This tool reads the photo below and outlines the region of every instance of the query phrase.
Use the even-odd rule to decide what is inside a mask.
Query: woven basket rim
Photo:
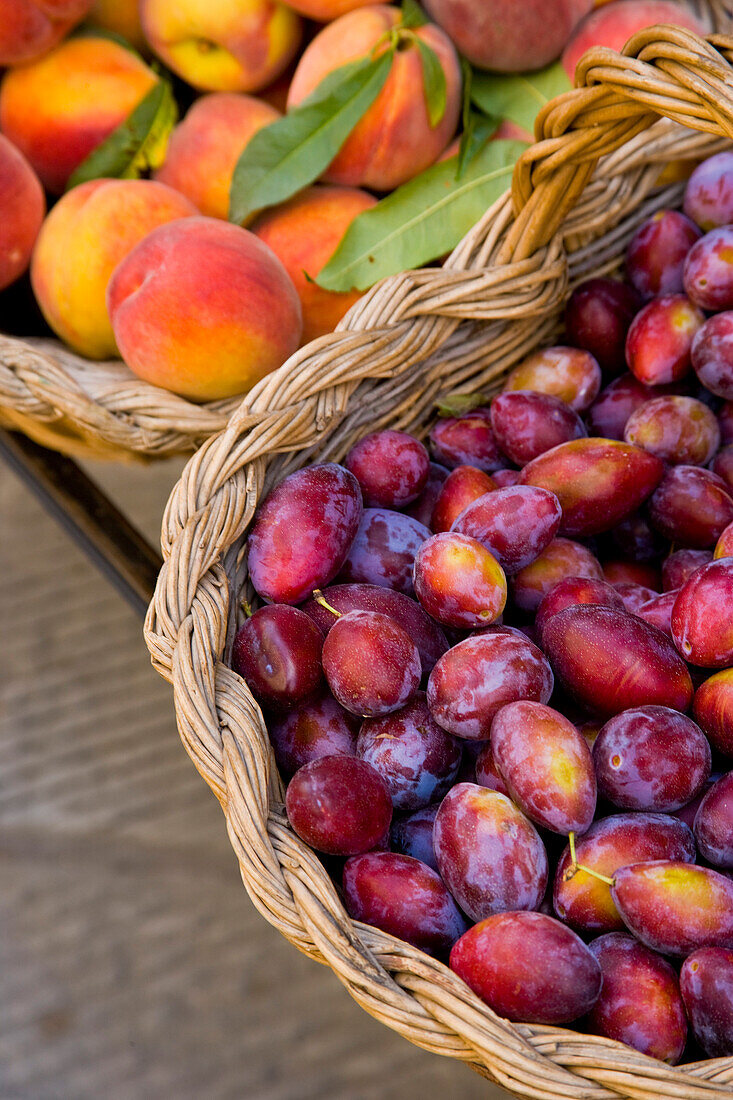
[[[578,87],[549,104],[537,121],[537,142],[518,163],[512,194],[496,203],[449,259],[445,271],[406,273],[373,290],[353,308],[336,333],[312,344],[248,395],[221,434],[208,440],[189,462],[169,500],[161,531],[165,563],[146,620],[145,636],[156,669],[173,684],[178,727],[186,750],[222,805],[245,885],[256,908],[304,953],[329,965],[364,1009],[426,1049],[460,1059],[522,1097],[546,1100],[673,1097],[722,1100],[733,1095],[733,1057],[670,1067],[611,1040],[559,1028],[511,1023],[496,1016],[449,969],[403,942],[348,917],[317,856],[290,829],[283,808],[283,792],[259,709],[244,683],[224,662],[237,624],[237,598],[247,576],[242,541],[258,500],[293,467],[341,453],[372,416],[376,424],[413,425],[431,404],[443,369],[496,381],[507,359],[520,353],[511,333],[530,329],[536,343],[555,332],[553,315],[588,255],[597,253],[598,270],[611,270],[631,209],[637,216],[659,173],[646,160],[677,153],[709,155],[717,135],[733,138],[733,71],[733,39],[704,39],[668,26],[635,35],[622,56],[606,49],[590,51],[578,69]],[[485,320],[503,350],[494,363],[482,366],[480,339],[466,321]],[[646,130],[660,113],[701,132],[684,138],[668,124]],[[428,382],[416,396],[409,391],[416,379]],[[603,180],[592,174],[603,154]]]

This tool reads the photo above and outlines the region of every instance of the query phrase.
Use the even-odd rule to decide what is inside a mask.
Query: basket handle
[[[523,260],[551,241],[564,219],[580,197],[600,158],[611,153],[664,116],[692,129],[733,138],[733,37],[717,35],[704,39],[690,31],[670,25],[654,25],[639,32],[630,39],[622,53],[600,46],[585,52],[576,69],[576,88],[556,97],[541,110],[535,124],[536,142],[518,159],[513,176],[512,194],[516,216],[498,257],[499,263]]]

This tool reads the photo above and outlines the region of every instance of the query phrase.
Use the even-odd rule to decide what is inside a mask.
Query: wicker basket
[[[162,534],[165,563],[147,619],[146,638],[156,667],[173,685],[179,730],[187,751],[222,805],[246,889],[261,913],[305,954],[331,966],[354,998],[370,1013],[421,1047],[461,1060],[520,1096],[542,1100],[610,1100],[617,1097],[716,1100],[733,1097],[733,1057],[671,1068],[616,1042],[553,1027],[513,1024],[496,1016],[446,967],[401,941],[349,918],[319,859],[291,830],[283,810],[283,791],[259,708],[241,678],[226,666],[231,640],[243,618],[241,604],[247,588],[244,536],[258,502],[285,474],[317,459],[340,459],[365,430],[390,425],[425,435],[437,394],[458,388],[495,389],[505,371],[531,350],[554,339],[567,291],[581,279],[618,270],[630,234],[652,210],[680,202],[681,184],[655,190],[660,165],[680,157],[702,157],[728,145],[733,132],[733,38],[702,39],[671,27],[654,27],[634,37],[623,56],[601,48],[586,55],[578,71],[578,88],[550,103],[537,121],[538,141],[517,165],[512,191],[496,203],[441,269],[410,272],[379,285],[355,306],[336,333],[307,347],[249,394],[223,433],[207,441],[189,462],[168,503]]]

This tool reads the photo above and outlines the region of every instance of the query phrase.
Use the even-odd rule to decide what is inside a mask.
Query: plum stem
[[[568,836],[570,851],[571,865],[564,877],[566,881],[573,877],[578,871],[582,871],[612,887],[615,883],[615,879],[602,874],[578,862],[576,853],[575,834],[572,830]]]
[[[247,599],[243,595],[242,600],[242,607],[245,615],[247,619],[251,618],[253,614],[252,608]]]
[[[341,618],[341,613],[328,603],[320,589],[316,589],[311,593],[316,602],[332,613],[338,618]]]

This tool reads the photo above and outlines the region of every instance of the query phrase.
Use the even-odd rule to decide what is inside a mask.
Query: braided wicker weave
[[[188,464],[166,507],[162,535],[165,563],[147,619],[146,637],[156,668],[173,684],[179,729],[187,751],[221,803],[246,888],[259,911],[302,951],[330,967],[364,1009],[423,1048],[459,1059],[523,1097],[541,1100],[609,1100],[613,1098],[709,1100],[733,1097],[733,1057],[672,1068],[613,1041],[552,1027],[515,1025],[497,1017],[440,963],[395,938],[349,918],[318,858],[292,832],[283,811],[283,791],[260,712],[242,679],[226,666],[246,589],[245,534],[258,502],[286,473],[317,459],[340,459],[365,430],[390,425],[425,434],[436,395],[449,389],[496,388],[506,368],[556,334],[567,289],[579,280],[618,269],[631,232],[653,209],[680,202],[681,184],[655,190],[660,165],[678,157],[704,157],[733,137],[733,38],[700,38],[670,27],[654,27],[634,37],[623,56],[600,48],[586,55],[578,71],[578,88],[548,105],[537,121],[537,142],[518,163],[511,192],[496,203],[441,269],[408,273],[379,285],[356,305],[337,332],[307,347],[249,394],[223,433],[207,441]]]

